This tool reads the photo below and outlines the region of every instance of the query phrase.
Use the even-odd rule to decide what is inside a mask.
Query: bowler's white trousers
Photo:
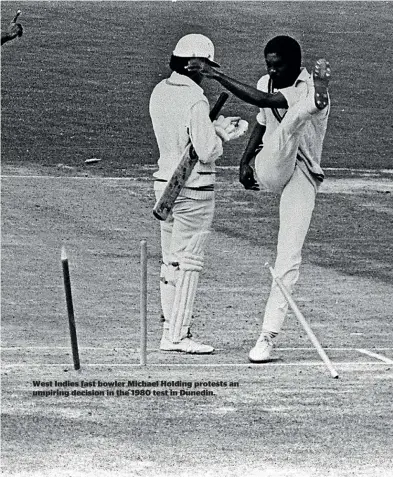
[[[300,168],[297,162],[297,154],[301,135],[305,124],[311,118],[311,114],[322,114],[309,106],[306,100],[298,102],[295,106],[289,108],[281,123],[276,129],[264,142],[264,147],[255,158],[255,170],[260,185],[267,190],[281,193],[279,213],[280,221],[277,246],[277,254],[274,268],[276,273],[291,292],[298,279],[302,249],[309,227],[314,207],[317,187],[310,180]],[[262,330],[278,333],[282,328],[288,309],[288,304],[274,280],[273,280],[263,319]]]

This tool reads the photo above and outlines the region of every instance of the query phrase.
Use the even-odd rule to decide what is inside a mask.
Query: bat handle
[[[215,120],[217,117],[220,111],[227,100],[229,96],[229,94],[225,92],[222,92],[219,97],[216,103],[213,107],[209,115],[209,116],[211,120]]]

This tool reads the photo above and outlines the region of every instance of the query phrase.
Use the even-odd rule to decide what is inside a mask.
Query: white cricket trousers
[[[161,239],[162,259],[164,264],[168,265],[173,262],[179,262],[182,254],[193,236],[198,233],[209,229],[213,220],[215,203],[214,191],[208,199],[193,199],[182,196],[177,198],[171,214],[166,221],[160,221],[161,233]],[[156,200],[160,198],[162,191],[156,191]]]
[[[256,156],[255,163],[256,175],[261,186],[268,190],[281,193],[279,212],[280,223],[278,236],[276,260],[274,268],[277,275],[291,292],[299,277],[302,249],[309,227],[315,203],[316,189],[297,164],[296,159],[300,138],[305,124],[311,117],[305,102],[300,102],[288,110],[283,120],[271,136],[267,139],[261,152]],[[275,281],[273,280],[263,319],[262,330],[276,333],[280,332],[288,310],[288,304]]]

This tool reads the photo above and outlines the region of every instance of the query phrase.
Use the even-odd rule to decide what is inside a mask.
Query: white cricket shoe
[[[189,338],[184,338],[178,343],[174,343],[168,339],[164,336],[163,336],[160,343],[160,351],[174,351],[187,353],[192,354],[210,354],[214,352],[214,348],[212,346],[198,343],[194,341]]]
[[[331,68],[329,62],[323,58],[316,61],[313,71],[314,91],[314,99],[315,105],[318,110],[324,109],[329,103],[328,88],[331,75]]]
[[[269,336],[264,335],[259,338],[254,347],[250,350],[249,355],[249,361],[255,363],[261,363],[266,362],[270,360],[270,354],[273,348],[274,344],[272,340]]]

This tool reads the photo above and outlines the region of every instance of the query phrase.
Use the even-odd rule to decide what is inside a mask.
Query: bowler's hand
[[[23,34],[23,28],[21,24],[17,23],[11,23],[8,29],[8,35],[12,38],[21,37]]]
[[[199,73],[206,77],[214,78],[216,72],[215,69],[206,62],[197,58],[190,60],[185,68],[188,71],[192,73]]]
[[[239,171],[239,179],[240,183],[244,186],[245,189],[250,190],[260,190],[259,186],[254,176],[254,172],[251,166],[247,164],[243,166],[241,163]]]

